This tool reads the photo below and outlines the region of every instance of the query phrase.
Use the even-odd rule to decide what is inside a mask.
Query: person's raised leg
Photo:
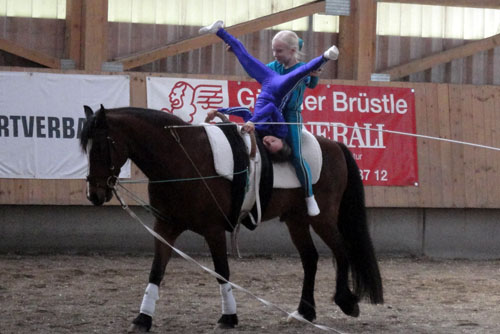
[[[249,75],[260,83],[263,84],[265,80],[271,76],[275,76],[277,74],[274,72],[259,60],[251,55],[240,41],[223,29],[219,29],[216,34],[219,37],[227,44],[228,44],[232,51],[236,56],[242,66]]]
[[[310,72],[317,70],[325,64],[329,60],[334,60],[338,59],[339,52],[336,46],[332,46],[321,55],[313,59],[307,63],[286,74],[281,76],[279,80],[280,91],[284,92],[288,92],[294,89],[295,86],[304,78],[309,75]]]
[[[276,75],[275,73],[264,64],[250,54],[248,52],[242,43],[223,28],[223,21],[219,20],[208,26],[200,28],[199,33],[214,33],[226,43],[231,49],[238,59],[240,63],[248,74],[262,84],[268,77]]]

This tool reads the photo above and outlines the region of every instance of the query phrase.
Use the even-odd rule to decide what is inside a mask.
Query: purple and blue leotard
[[[256,124],[256,132],[265,131],[263,135],[270,134],[280,138],[284,138],[283,133],[287,134],[286,138],[287,142],[291,145],[293,153],[293,159],[292,161],[299,179],[306,192],[306,197],[312,196],[312,186],[311,182],[310,169],[306,161],[302,158],[300,140],[302,124],[293,127],[288,127],[284,122],[282,126],[276,126],[273,128],[261,123],[272,122],[279,118],[284,121],[282,111],[286,106],[289,97],[293,91],[310,72],[318,69],[329,60],[322,56],[317,57],[305,64],[285,74],[280,75],[251,55],[247,51],[241,42],[231,35],[225,29],[221,28],[215,34],[229,45],[243,67],[248,74],[262,85],[261,92],[257,99],[254,107],[254,111],[250,118],[245,119],[245,121],[250,121]],[[287,133],[289,128],[292,133]],[[297,120],[301,123],[301,118]]]

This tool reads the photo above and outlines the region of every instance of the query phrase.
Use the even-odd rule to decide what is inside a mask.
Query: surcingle
[[[260,139],[256,140],[258,149],[255,157],[250,159],[248,154],[251,150],[251,141],[248,134],[240,135],[240,126],[235,126],[206,124],[204,127],[210,142],[214,158],[214,163],[217,174],[233,181],[232,190],[233,202],[229,219],[233,227],[238,221],[251,230],[255,229],[260,222],[269,202],[273,188],[297,188],[301,187],[294,168],[290,162],[272,162]],[[320,146],[317,140],[311,133],[304,130],[302,134],[303,146],[302,144],[304,158],[310,165],[313,184],[318,181],[322,164],[322,154]],[[235,157],[234,153],[243,155],[245,157]]]

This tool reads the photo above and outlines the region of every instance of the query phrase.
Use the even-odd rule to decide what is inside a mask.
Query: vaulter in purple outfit
[[[313,59],[304,65],[286,74],[281,75],[275,72],[257,59],[249,54],[241,42],[227,32],[223,27],[223,21],[216,21],[211,25],[200,29],[200,33],[214,33],[228,45],[236,56],[243,67],[248,74],[262,85],[261,92],[256,101],[253,114],[243,127],[244,131],[253,131],[256,123],[259,127],[257,131],[267,130],[274,131],[273,135],[280,138],[284,138],[288,130],[285,123],[280,127],[271,128],[271,124],[264,124],[267,122],[275,122],[275,118],[284,121],[281,111],[286,105],[289,95],[300,81],[306,77],[310,72],[318,69],[330,59],[335,60],[338,56],[338,50],[334,45],[322,55]],[[307,202],[309,215],[315,215],[319,214],[319,209],[312,195]]]
[[[232,50],[247,73],[262,85],[261,93],[258,97],[254,107],[253,117],[249,121],[253,123],[267,122],[276,117],[276,113],[281,111],[285,106],[288,100],[288,96],[298,83],[312,71],[319,69],[325,63],[330,59],[323,55],[315,58],[306,64],[289,73],[282,75],[278,74],[247,52],[242,43],[231,35],[223,28],[219,28],[216,33]],[[274,134],[283,139],[283,134]],[[335,54],[333,58],[337,59]]]

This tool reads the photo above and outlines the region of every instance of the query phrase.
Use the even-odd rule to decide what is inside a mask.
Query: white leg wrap
[[[232,291],[232,286],[228,283],[223,283],[225,284],[220,284],[220,290],[222,302],[222,314],[230,315],[231,314],[236,314],[236,304]]]
[[[305,198],[307,207],[308,215],[311,216],[315,216],[319,215],[320,211],[314,196],[313,194],[312,196],[308,197]]]
[[[159,299],[159,289],[157,285],[150,283],[149,283],[145,291],[145,292],[140,309],[140,313],[143,313],[152,317],[153,317],[155,310],[156,301]]]

